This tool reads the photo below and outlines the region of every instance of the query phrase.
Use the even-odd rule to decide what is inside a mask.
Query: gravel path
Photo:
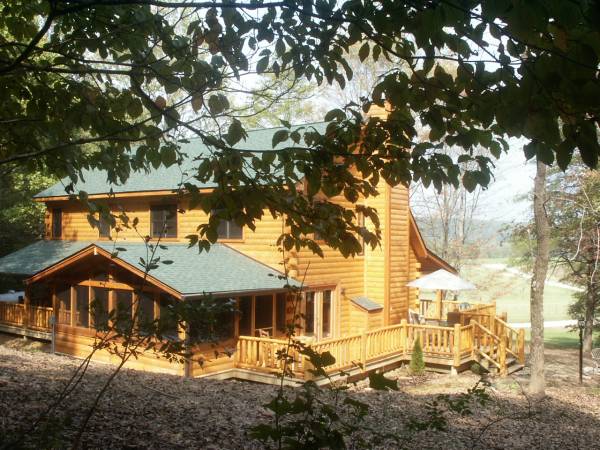
[[[249,438],[248,427],[254,424],[268,422],[272,417],[261,405],[269,401],[274,392],[274,387],[231,380],[225,381],[193,380],[172,376],[125,370],[115,380],[90,423],[84,444],[88,448],[193,448],[224,449],[263,448],[259,443]],[[521,391],[519,382],[526,382],[527,372],[518,377],[496,380],[491,387],[492,401],[485,407],[477,406],[473,416],[462,417],[454,413],[446,413],[451,427],[445,432],[419,432],[406,444],[406,448],[447,449],[535,449],[600,448],[600,388],[596,380],[589,379],[584,387],[573,385],[569,376],[562,383],[554,379],[550,384],[548,397],[529,417],[529,404]],[[0,436],[11,436],[45,408],[80,362],[70,357],[50,355],[40,343],[23,344],[22,339],[0,341]],[[415,380],[399,369],[389,376],[397,376],[402,389],[398,392],[382,392],[369,390],[362,381],[347,394],[369,404],[370,412],[366,420],[366,427],[388,432],[401,433],[409,418],[422,417],[426,412],[425,404],[439,395],[464,392],[478,380],[475,376],[467,374],[456,377],[432,374],[421,380]],[[86,408],[111,371],[111,365],[91,364],[88,374],[77,391],[70,396],[61,412],[53,417],[53,425],[62,424],[60,437],[45,432],[45,442],[26,441],[30,447],[68,445]],[[356,448],[358,437],[368,440],[373,439],[369,432],[362,433],[347,440],[350,448]],[[369,448],[397,448],[389,441],[376,445],[371,442]],[[554,361],[553,368],[561,365]]]

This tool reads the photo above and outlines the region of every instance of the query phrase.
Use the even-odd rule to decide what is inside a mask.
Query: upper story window
[[[177,238],[177,205],[158,205],[156,206],[152,206],[150,211],[151,215],[151,237],[156,238],[164,237],[169,238]]]
[[[62,238],[62,209],[58,208],[52,208],[52,225],[51,234],[52,238]]]
[[[221,239],[243,239],[243,228],[232,220],[221,220],[219,223],[217,231],[218,231],[218,237]]]
[[[109,239],[111,235],[111,229],[110,222],[101,215],[98,223],[99,237]]]

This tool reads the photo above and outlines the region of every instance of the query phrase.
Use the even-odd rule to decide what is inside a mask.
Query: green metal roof
[[[162,166],[149,172],[141,171],[131,173],[125,184],[120,185],[108,183],[107,172],[100,170],[82,170],[82,178],[74,187],[75,192],[84,191],[89,194],[107,194],[111,192],[116,193],[162,191],[176,190],[183,179],[198,186],[198,188],[208,188],[216,186],[213,182],[202,183],[192,177],[198,164],[196,158],[209,154],[210,150],[199,138],[195,138],[186,143],[180,143],[180,151],[188,156],[180,166],[176,164],[169,167]],[[234,148],[251,151],[264,150],[273,150],[272,143],[273,135],[284,127],[278,127],[248,131],[248,138],[239,142]],[[68,194],[64,188],[70,183],[70,178],[66,178],[34,196],[40,198],[64,196]],[[324,133],[327,125],[326,121],[301,125],[306,128],[300,133],[312,130]],[[277,145],[274,150],[294,145],[290,139]],[[296,126],[291,129],[296,129],[301,126]]]
[[[239,252],[224,244],[214,244],[208,252],[199,253],[196,248],[188,248],[188,244],[178,243],[165,243],[166,249],[159,249],[156,256],[160,256],[159,267],[149,272],[149,275],[186,296],[199,295],[209,293],[220,294],[227,293],[285,289],[287,280],[280,279],[282,273]],[[91,242],[87,241],[60,241],[39,241],[0,259],[0,273],[7,273],[31,276],[90,246],[94,245],[112,253],[116,246],[120,249],[115,257],[139,269],[139,258],[147,259],[146,246],[142,243],[115,243],[108,241]],[[300,286],[296,280],[288,280],[292,286]],[[173,261],[169,264],[165,264],[161,261]]]

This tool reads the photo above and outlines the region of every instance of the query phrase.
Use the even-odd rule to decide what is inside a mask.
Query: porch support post
[[[70,326],[73,327],[76,325],[76,292],[75,288],[72,284],[70,287],[70,301],[71,307],[70,322]]]
[[[191,345],[190,338],[190,329],[189,324],[186,320],[184,323],[180,324],[178,331],[179,339],[183,342],[184,356],[184,368],[183,366],[184,377],[188,378],[192,377]]]
[[[436,292],[436,311],[438,320],[442,320],[442,295],[443,290],[439,290],[437,291]]]
[[[24,293],[24,309],[23,314],[24,312],[23,323],[23,328],[26,329],[29,327],[30,317],[31,285],[26,283]],[[24,335],[24,339],[26,340],[28,336]]]
[[[401,320],[400,341],[400,345],[402,353],[405,354],[407,353],[407,322],[406,318]]]
[[[524,365],[525,363],[525,330],[521,328],[521,329],[518,330],[518,340],[517,344],[518,350],[518,355],[519,363]]]

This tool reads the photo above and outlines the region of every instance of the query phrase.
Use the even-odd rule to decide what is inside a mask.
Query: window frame
[[[226,220],[228,219],[220,219],[219,223],[217,227],[218,240],[222,242],[237,242],[244,241],[245,235],[244,226],[239,225],[232,219]],[[240,231],[240,237],[231,237],[231,226],[239,227]],[[222,223],[225,223],[227,228],[227,236],[220,236],[219,229]]]
[[[51,229],[50,231],[52,239],[62,239],[63,235],[63,208],[51,208]],[[57,228],[59,232],[57,234]]]
[[[178,226],[179,228],[178,213],[179,208],[177,204],[170,203],[166,204],[151,204],[149,214],[150,215],[149,234],[151,238],[156,239],[177,239],[179,234]],[[171,220],[174,220],[173,235],[169,235],[168,233],[162,233],[162,229],[160,233],[156,234],[154,229],[154,225],[156,221],[153,218],[153,213],[159,211],[167,211],[171,208],[174,208],[174,214]],[[170,219],[165,217],[163,223]],[[169,229],[167,226],[167,230]]]

